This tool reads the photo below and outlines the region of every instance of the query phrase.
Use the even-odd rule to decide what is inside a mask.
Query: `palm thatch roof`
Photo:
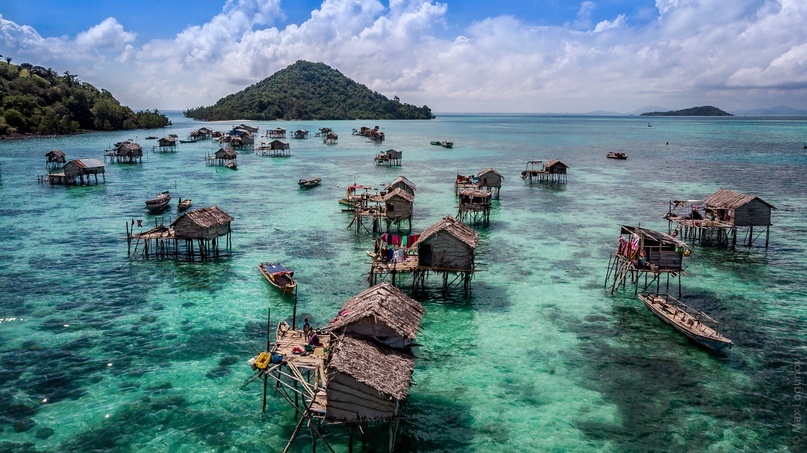
[[[404,176],[399,176],[388,185],[392,186],[398,183],[402,183],[407,186],[411,188],[413,191],[416,190],[416,186]]]
[[[237,153],[234,149],[230,147],[220,148],[215,154],[216,159],[233,159],[237,158]]]
[[[567,165],[560,161],[556,159],[552,160],[550,160],[544,163],[544,169],[550,169],[557,166],[560,166],[564,168],[568,168],[568,165]]]
[[[488,173],[493,173],[499,177],[499,178],[504,179],[503,175],[501,174],[497,171],[492,168],[486,168],[477,174],[477,175],[480,179],[484,175]]]
[[[46,154],[47,161],[50,162],[64,163],[66,159],[66,155],[63,151],[56,149],[52,150]]]
[[[360,293],[347,300],[337,316],[325,330],[332,331],[338,329],[365,318],[372,318],[374,322],[384,324],[403,338],[415,339],[419,328],[424,309],[419,302],[409,297],[396,287],[387,282],[383,282]]]
[[[621,234],[635,234],[659,243],[662,244],[666,244],[679,247],[683,249],[689,249],[689,246],[684,242],[668,234],[636,226],[622,225],[621,228]]]
[[[437,223],[425,229],[420,235],[419,242],[422,243],[431,236],[441,231],[445,231],[469,246],[472,249],[476,247],[478,242],[478,233],[472,228],[466,225],[462,222],[450,216],[447,216]]]
[[[414,203],[414,196],[404,190],[400,188],[396,188],[385,195],[381,200],[385,202],[396,196],[402,198],[410,203]]]
[[[408,396],[414,365],[414,357],[408,352],[387,347],[370,341],[343,335],[334,345],[332,355],[328,367],[329,376],[338,372],[346,374],[360,382],[396,399],[401,400]]]
[[[704,199],[704,203],[710,208],[725,209],[735,209],[744,205],[756,199],[773,209],[777,209],[774,206],[766,202],[757,196],[744,194],[721,188],[717,191]]]
[[[201,228],[207,229],[226,224],[233,221],[232,217],[221,209],[214,205],[209,207],[186,212],[175,220],[171,225],[173,227],[183,218],[188,219]]]

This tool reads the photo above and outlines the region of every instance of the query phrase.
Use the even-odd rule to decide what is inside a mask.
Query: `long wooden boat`
[[[648,293],[638,295],[639,298],[649,310],[676,330],[698,344],[714,352],[722,353],[733,346],[733,342],[719,332],[719,323],[701,311],[694,310],[672,296]]]
[[[627,159],[628,157],[625,153],[621,152],[608,152],[606,157],[608,158],[615,159]]]
[[[309,188],[314,187],[320,185],[321,181],[321,177],[314,177],[312,178],[304,179],[300,179],[298,182],[299,187],[302,188]]]
[[[296,283],[293,279],[294,272],[283,267],[283,265],[279,263],[270,263],[266,262],[260,264],[258,267],[261,272],[270,284],[285,294],[290,294],[296,289]]]
[[[168,208],[170,200],[170,195],[169,191],[165,191],[157,194],[154,198],[145,201],[145,206],[148,211],[153,214],[159,213]]]
[[[184,199],[180,198],[177,207],[178,211],[182,211],[186,210],[191,207],[192,203],[192,199],[188,198]]]

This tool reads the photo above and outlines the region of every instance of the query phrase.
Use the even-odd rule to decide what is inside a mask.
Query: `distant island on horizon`
[[[641,113],[640,116],[733,116],[733,115],[718,108],[711,106],[701,106],[699,107],[694,107],[686,109],[662,112],[658,111]]]

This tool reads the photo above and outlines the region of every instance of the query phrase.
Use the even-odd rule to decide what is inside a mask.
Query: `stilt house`
[[[411,219],[413,211],[414,196],[399,187],[389,192],[382,198],[385,208],[386,218],[388,222],[399,222],[407,219]]]
[[[380,152],[375,158],[376,165],[400,166],[402,158],[402,151],[392,149],[388,149],[390,150]]]
[[[238,153],[234,149],[230,147],[221,148],[215,152],[212,160],[214,161],[216,165],[224,166],[228,163],[235,163]]]
[[[450,216],[446,216],[442,220],[423,231],[417,243],[419,266],[452,271],[470,271],[474,269],[474,259],[475,251],[478,241],[478,233],[472,228]]]
[[[756,226],[767,227],[771,226],[771,212],[775,207],[756,196],[752,195],[748,195],[721,188],[716,192],[703,200],[708,214],[710,210],[717,219],[727,222],[739,227],[752,227]]]
[[[411,376],[414,370],[414,357],[409,351],[394,349],[368,340],[347,336],[341,337],[333,348],[328,368],[326,419],[331,421],[354,422],[377,420],[390,420],[400,417],[403,407],[403,400],[408,396],[411,383]]]
[[[105,167],[104,163],[97,159],[75,159],[66,163],[63,168],[63,172],[59,174],[53,174],[49,175],[50,182],[54,184],[79,185],[90,184],[91,176],[93,176],[97,185],[99,174],[104,175],[105,171]]]
[[[156,150],[160,152],[175,152],[177,145],[177,137],[168,135],[168,136],[160,138],[156,147]]]
[[[187,212],[178,217],[171,225],[175,235],[176,239],[195,240],[210,240],[230,234],[233,218],[228,214],[216,206],[199,209]]]
[[[338,136],[339,135],[334,132],[328,132],[323,140],[323,143],[328,144],[336,144],[338,140]]]
[[[66,162],[66,157],[65,153],[60,150],[52,150],[46,154],[46,164],[47,168],[61,168]]]
[[[503,177],[499,172],[491,168],[486,168],[486,169],[478,173],[479,188],[490,190],[492,197],[498,199]]]
[[[409,297],[396,287],[389,283],[384,282],[370,288],[347,300],[338,314],[324,330],[339,335],[347,335],[371,338],[390,347],[403,348],[408,346],[415,341],[424,309],[419,302]]]
[[[385,188],[389,192],[397,188],[400,188],[414,197],[416,189],[416,186],[404,176],[400,176],[393,181]]]

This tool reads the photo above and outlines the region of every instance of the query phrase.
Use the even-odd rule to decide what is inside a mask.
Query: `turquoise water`
[[[320,139],[290,140],[292,158],[274,159],[241,152],[238,171],[205,166],[204,156],[218,148],[207,142],[179,145],[177,154],[148,154],[141,165],[107,164],[106,184],[84,187],[38,185],[47,151],[60,148],[70,158],[100,157],[112,143],[132,138],[150,150],[152,130],[0,142],[2,169],[0,227],[0,451],[122,450],[127,451],[276,451],[282,449],[295,425],[293,411],[280,397],[270,397],[266,414],[261,413],[261,385],[241,386],[252,374],[245,361],[265,344],[267,307],[275,322],[292,316],[292,304],[271,289],[256,267],[261,261],[280,261],[294,270],[299,286],[298,317],[308,316],[316,327],[327,324],[345,300],[367,287],[369,234],[356,234],[337,202],[348,183],[384,184],[403,174],[418,186],[413,230],[420,231],[457,209],[452,183],[457,173],[470,174],[491,166],[506,177],[499,201],[494,202],[489,227],[481,229],[472,295],[439,292],[439,279],[430,280],[433,289],[417,297],[425,306],[416,371],[399,438],[401,451],[575,451],[772,449],[802,451],[807,441],[801,390],[807,376],[806,320],[807,154],[807,118],[654,118],[610,117],[486,115],[444,115],[432,121],[251,122],[263,131],[279,126],[292,130],[331,127],[341,136],[337,146],[323,145]],[[718,319],[735,346],[729,358],[718,358],[692,345],[647,311],[630,291],[610,296],[603,287],[608,260],[623,222],[666,231],[665,213],[669,199],[701,198],[721,187],[757,195],[775,206],[770,246],[722,250],[697,247],[685,262],[684,299]],[[133,219],[155,222],[143,209],[144,200],[163,190],[194,201],[194,207],[217,205],[233,216],[233,256],[207,263],[148,260],[126,256],[125,225]],[[568,183],[562,187],[525,186],[518,176],[527,160],[557,158],[570,165]],[[200,123],[172,114],[173,128],[156,134],[185,134],[204,125],[222,131],[237,123]],[[386,450],[386,429],[369,428],[357,446],[361,451]],[[374,167],[375,153],[391,148],[404,151],[402,168]],[[379,125],[388,139],[380,146],[349,134],[352,129]],[[329,428],[329,443],[346,452],[347,430]],[[310,190],[298,190],[297,179],[321,175],[322,185]],[[305,430],[292,451],[310,451],[310,438]],[[627,162],[605,159],[611,150],[627,152]],[[453,140],[454,150],[429,145],[430,140]]]

